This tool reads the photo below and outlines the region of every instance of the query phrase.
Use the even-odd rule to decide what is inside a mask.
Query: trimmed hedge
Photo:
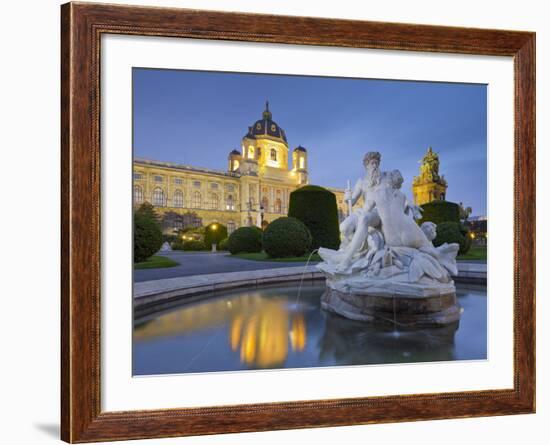
[[[455,243],[459,244],[459,255],[467,253],[471,245],[471,239],[469,235],[469,231],[461,223],[446,221],[448,222],[443,222],[437,225],[437,235],[433,242],[434,246],[439,246],[445,243]]]
[[[292,192],[290,196],[288,216],[300,220],[308,228],[312,238],[311,249],[316,249],[323,247],[338,250],[340,243],[340,238],[338,212],[336,197],[334,194],[325,188],[313,185],[307,185]]]
[[[205,234],[204,241],[205,245],[210,247],[214,244],[218,245],[222,239],[227,238],[227,228],[223,224],[217,223],[212,223],[205,227]]]
[[[231,254],[235,254],[243,252],[252,253],[260,252],[262,249],[262,231],[260,228],[253,226],[241,227],[235,230],[228,238],[227,247]]]
[[[159,223],[155,213],[150,211],[150,209],[144,205],[137,210],[134,215],[134,262],[137,263],[144,261],[159,251],[163,243],[163,238]]]
[[[198,251],[207,250],[211,249],[202,241],[200,240],[188,240],[184,241],[178,240],[172,244],[172,250],[194,251]]]
[[[311,250],[312,236],[306,225],[296,218],[290,217],[281,217],[271,222],[264,232],[263,237],[263,246],[264,250],[269,256],[274,258],[291,257],[299,257],[304,255]]]
[[[446,201],[432,201],[421,206],[423,210],[422,217],[418,222],[420,224],[427,221],[431,221],[437,225],[444,222],[453,222],[460,223],[460,209],[458,204]]]

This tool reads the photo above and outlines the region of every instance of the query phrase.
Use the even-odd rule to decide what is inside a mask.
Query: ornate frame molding
[[[61,125],[62,169],[61,320],[61,437],[68,442],[84,442],[330,426],[527,413],[535,412],[535,33],[523,32],[282,16],[84,3],[69,3],[61,6]],[[326,400],[124,412],[102,412],[100,408],[100,180],[100,38],[103,33],[347,47],[507,56],[514,57],[515,81],[515,213],[514,270],[514,389],[499,390]]]

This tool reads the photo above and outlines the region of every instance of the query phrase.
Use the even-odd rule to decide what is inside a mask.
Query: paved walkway
[[[275,268],[298,267],[304,268],[304,263],[296,262],[276,262],[247,260],[234,257],[227,253],[193,252],[174,251],[162,252],[160,255],[169,257],[181,264],[172,268],[149,269],[134,270],[134,282],[138,282],[206,274],[234,272],[241,271],[250,271]],[[309,264],[316,264],[316,262],[312,262]]]
[[[142,306],[184,296],[189,299],[204,293],[230,289],[246,286],[269,284],[273,283],[316,279],[325,276],[316,267],[311,265],[307,267],[285,267],[273,268],[250,271],[239,271],[220,273],[214,273],[182,277],[178,277],[134,283],[134,297],[135,307]],[[456,282],[473,283],[481,284],[486,281],[486,265],[475,263],[459,263],[459,275],[454,278]]]

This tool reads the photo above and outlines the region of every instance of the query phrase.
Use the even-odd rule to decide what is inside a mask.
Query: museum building
[[[228,169],[224,171],[138,158],[134,159],[133,180],[133,204],[138,206],[145,202],[151,203],[162,218],[164,233],[172,233],[176,229],[191,226],[197,227],[216,222],[226,225],[229,233],[241,226],[259,225],[287,215],[290,192],[308,183],[308,154],[306,148],[298,146],[290,152],[285,132],[273,119],[267,101],[262,117],[249,127],[241,142],[241,151],[233,150],[228,154]],[[343,190],[326,187],[336,195],[340,216],[344,216]]]

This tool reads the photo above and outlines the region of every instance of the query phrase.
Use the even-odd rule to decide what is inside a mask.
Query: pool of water
[[[297,285],[240,289],[220,295],[208,295],[193,303],[177,304],[136,318],[134,328],[133,351],[133,375],[149,375],[259,369],[318,367],[329,366],[355,365],[486,359],[487,331],[487,312],[486,287],[457,285],[457,296],[463,311],[460,323],[442,328],[404,330],[398,327],[376,325],[350,320],[320,309],[320,297],[325,288],[323,282],[304,283],[299,297]]]

